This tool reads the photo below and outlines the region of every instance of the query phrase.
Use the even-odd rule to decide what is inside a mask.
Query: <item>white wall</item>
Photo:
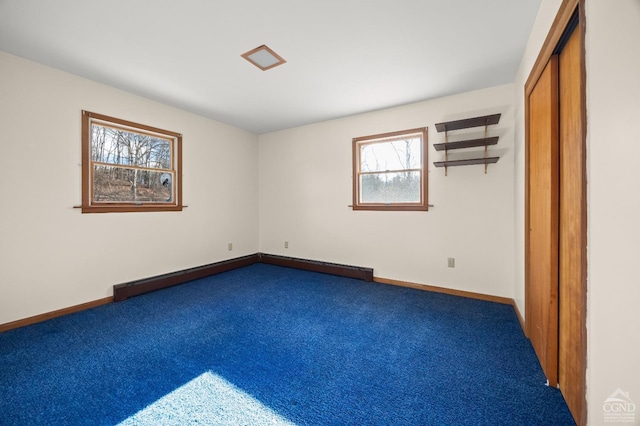
[[[260,171],[260,250],[267,253],[373,267],[375,276],[513,298],[513,99],[513,84],[487,89],[262,135],[259,139]],[[435,206],[427,212],[352,211],[348,206],[352,201],[352,138],[424,126],[429,126],[429,202]],[[435,131],[434,123],[495,112],[504,114],[499,124],[490,129],[490,134],[500,135],[499,143],[489,151],[501,156],[498,163],[490,166],[485,176],[483,166],[449,168],[449,176],[444,177],[444,169],[435,169],[433,161],[442,159],[444,154],[433,150],[432,143],[444,142],[444,135]],[[447,268],[447,257],[456,258],[456,268]],[[289,241],[289,249],[284,249],[284,241]],[[468,155],[460,150],[456,155]]]
[[[0,178],[0,324],[111,296],[112,285],[252,253],[258,251],[257,135],[216,122],[0,52]],[[84,214],[72,207],[81,203],[81,113],[83,109],[177,132],[183,133],[183,203],[189,206],[182,212],[100,214]],[[234,251],[227,251],[227,242],[234,242]]]
[[[629,393],[631,399],[640,407],[640,335],[637,330],[640,325],[640,289],[636,263],[640,250],[640,200],[636,188],[640,187],[640,169],[636,161],[640,156],[640,57],[637,53],[640,42],[640,0],[586,0],[587,146],[588,249],[587,340],[587,387],[588,425],[604,424],[603,402],[618,388]],[[560,5],[561,0],[543,0],[537,20],[515,82],[518,111],[516,115],[515,219],[516,225],[515,250],[516,254],[515,287],[516,300],[522,311],[524,304],[524,134],[523,96],[524,84]],[[640,408],[636,408],[635,424],[640,424]]]
[[[638,163],[640,156],[640,20],[640,0],[586,0],[587,29],[586,38],[588,181],[588,339],[588,396],[590,424],[600,424],[603,420],[602,406],[605,399],[618,388],[630,393],[631,398],[636,404],[635,423],[640,425],[640,283],[637,262],[640,255],[640,170]]]

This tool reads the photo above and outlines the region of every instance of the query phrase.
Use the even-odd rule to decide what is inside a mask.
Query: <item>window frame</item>
[[[353,171],[352,177],[353,182],[353,199],[352,210],[403,211],[428,211],[428,127],[417,128],[360,137],[352,138],[352,145]],[[399,140],[403,140],[403,136],[420,134],[421,144],[421,166],[419,170],[420,174],[420,202],[360,203],[360,178],[363,173],[361,170],[362,163],[360,158],[361,146],[374,143],[378,143],[391,142]],[[396,170],[388,170],[382,173],[396,172]],[[397,170],[397,172],[405,172],[408,170]],[[418,171],[418,169],[411,169],[411,171]]]
[[[182,134],[134,122],[83,110],[82,115],[82,203],[81,207],[82,213],[145,212],[174,211],[182,211]],[[128,131],[157,137],[171,141],[171,170],[173,182],[171,182],[174,201],[165,203],[151,202],[138,203],[134,202],[97,202],[93,200],[93,192],[94,162],[92,158],[92,122],[100,123],[108,127],[118,128]]]

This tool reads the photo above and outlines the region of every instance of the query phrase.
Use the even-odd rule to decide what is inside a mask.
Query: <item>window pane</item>
[[[93,161],[121,165],[129,165],[148,168],[165,169],[171,169],[171,141],[149,135],[96,124],[92,124],[92,136],[91,145]]]
[[[171,203],[172,199],[174,177],[172,173],[134,169],[112,166],[102,166],[98,165],[94,167],[93,182],[93,202],[151,203]]]
[[[415,169],[421,168],[421,144],[419,136],[403,140],[398,140],[390,142],[382,142],[362,144],[360,153],[361,171],[366,172]]]
[[[387,173],[371,174],[362,175],[360,182],[360,191],[361,203],[420,203],[420,172],[415,171],[413,172]]]

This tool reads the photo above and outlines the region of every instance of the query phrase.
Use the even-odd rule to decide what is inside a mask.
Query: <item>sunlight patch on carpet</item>
[[[175,425],[196,424],[219,425],[282,425],[290,426],[295,425],[289,421],[219,376],[210,372],[206,372],[158,400],[119,424],[123,426],[156,425]]]

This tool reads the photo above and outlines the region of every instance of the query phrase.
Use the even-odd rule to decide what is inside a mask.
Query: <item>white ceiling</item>
[[[512,82],[514,78],[541,0],[178,0],[0,0],[0,50],[125,90],[257,133],[262,133]],[[239,55],[264,43],[284,58],[288,63],[262,72]]]

